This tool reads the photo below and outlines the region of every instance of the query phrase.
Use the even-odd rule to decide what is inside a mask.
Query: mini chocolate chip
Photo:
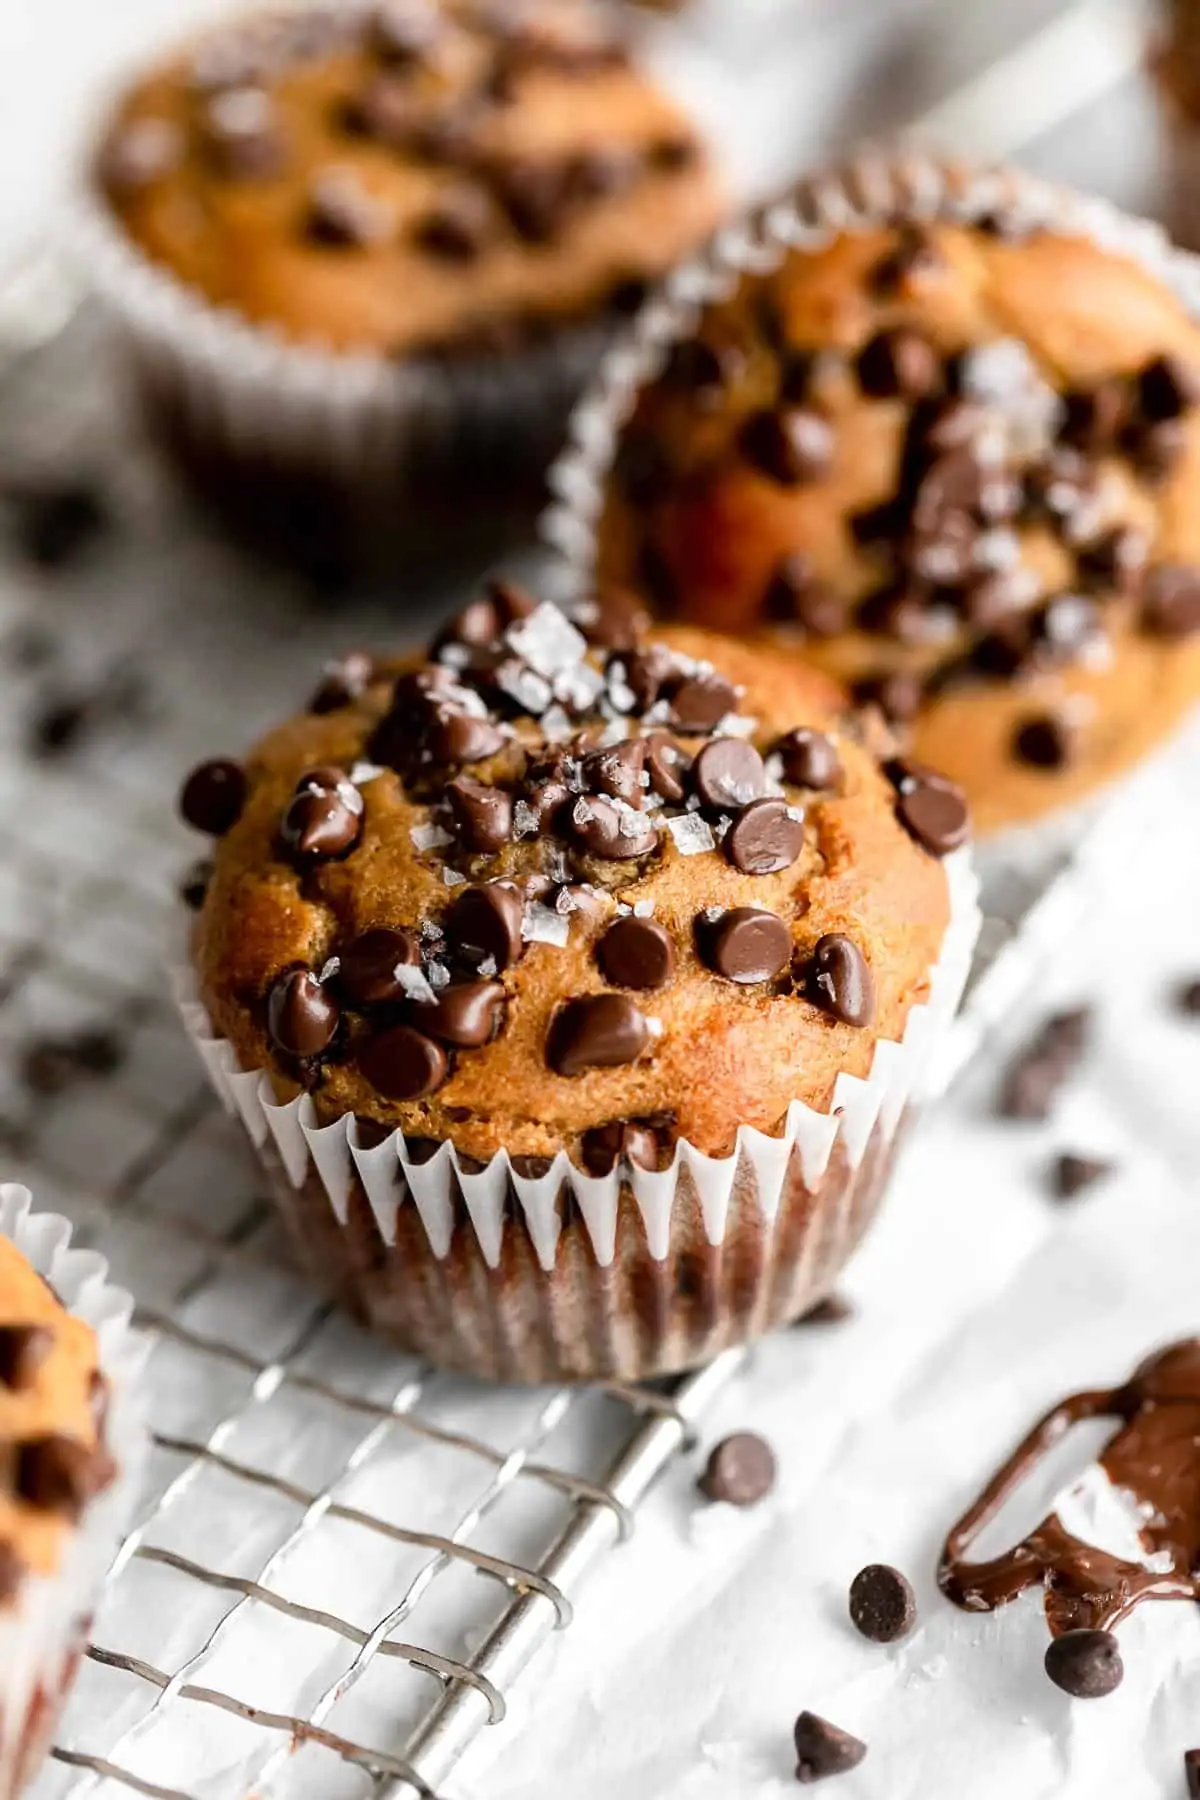
[[[569,1000],[559,1009],[551,1023],[547,1041],[547,1060],[558,1073],[567,1077],[582,1075],[589,1069],[619,1067],[634,1063],[651,1039],[646,1019],[635,1003],[623,995],[603,994]]]
[[[184,140],[178,124],[166,118],[145,116],[123,123],[110,135],[101,152],[99,164],[99,179],[112,195],[121,197],[147,187],[175,168],[182,159]]]
[[[812,728],[798,727],[779,740],[774,747],[774,753],[781,757],[784,777],[790,783],[818,791],[835,791],[841,783],[843,772],[836,750],[828,737]]]
[[[891,1643],[909,1634],[916,1623],[917,1612],[914,1592],[906,1577],[891,1565],[873,1564],[865,1567],[856,1575],[850,1587],[848,1604],[850,1617],[857,1630],[866,1638],[876,1643]]]
[[[1136,424],[1128,428],[1122,440],[1122,445],[1141,478],[1152,486],[1158,486],[1172,473],[1184,451],[1186,441],[1184,423],[1177,419],[1167,419],[1149,424]]]
[[[647,153],[647,165],[656,172],[667,174],[681,173],[695,166],[700,158],[700,147],[695,139],[681,135],[657,139],[651,144]]]
[[[1143,416],[1152,421],[1174,420],[1200,402],[1200,371],[1177,356],[1168,353],[1154,359],[1143,367],[1137,378],[1138,403]]]
[[[121,1065],[125,1055],[125,1046],[115,1034],[101,1028],[92,1028],[60,1036],[44,1036],[30,1045],[21,1060],[21,1076],[24,1084],[36,1093],[49,1094],[59,1093],[77,1078],[110,1075]]]
[[[582,796],[576,802],[569,815],[569,829],[572,838],[585,853],[603,860],[616,861],[639,858],[653,851],[659,843],[659,832],[649,817],[602,796]]]
[[[20,1391],[30,1388],[36,1380],[37,1374],[53,1347],[54,1335],[48,1327],[32,1324],[0,1325],[0,1384],[11,1390]]]
[[[1075,390],[1064,394],[1064,415],[1060,433],[1064,442],[1092,454],[1102,454],[1112,449],[1129,418],[1130,396],[1125,380],[1114,376],[1089,390]]]
[[[390,207],[366,190],[352,170],[336,168],[323,171],[315,177],[309,191],[305,224],[308,236],[319,245],[335,248],[363,248],[382,241],[388,236],[393,224],[393,216]]]
[[[938,634],[939,622],[931,606],[931,592],[927,585],[908,576],[902,576],[865,597],[858,606],[858,622],[862,630],[894,638],[904,644],[925,643]]]
[[[505,790],[486,785],[465,776],[460,776],[446,786],[446,793],[460,842],[470,851],[482,854],[495,854],[511,839],[513,805],[511,797]]]
[[[1147,578],[1143,620],[1147,629],[1158,635],[1170,638],[1182,637],[1200,629],[1200,568],[1189,565],[1163,564],[1151,569]]]
[[[643,740],[630,739],[620,743],[593,751],[582,758],[581,767],[584,782],[589,792],[620,800],[641,809],[645,792],[641,779],[646,760],[646,747]]]
[[[503,986],[498,982],[479,981],[453,984],[443,989],[432,1003],[419,1004],[413,1017],[422,1031],[445,1043],[462,1048],[476,1048],[487,1044],[494,1036],[506,998]]]
[[[898,791],[897,816],[913,838],[934,856],[943,857],[965,844],[970,836],[970,817],[963,791],[951,780],[925,765],[908,758],[894,758],[886,766],[886,774]]]
[[[358,1066],[365,1079],[385,1098],[398,1101],[411,1101],[427,1097],[440,1087],[448,1073],[448,1058],[441,1046],[412,1027],[401,1024],[363,1042],[358,1053]]]
[[[18,1496],[31,1506],[77,1521],[95,1490],[96,1456],[86,1445],[75,1439],[59,1435],[46,1435],[17,1445],[15,1489]]]
[[[1066,720],[1058,715],[1046,713],[1023,720],[1013,729],[1012,750],[1015,758],[1028,766],[1044,770],[1058,770],[1070,761],[1073,744],[1072,734]]]
[[[1174,1005],[1176,1010],[1186,1016],[1200,1017],[1200,978],[1187,980],[1177,986],[1174,992]]]
[[[652,622],[650,613],[639,596],[628,589],[607,586],[576,610],[574,621],[592,646],[614,651],[630,651],[649,632]]]
[[[1022,572],[1015,568],[1004,568],[971,580],[955,598],[967,623],[979,631],[987,632],[1011,619],[1020,611],[1026,596]]]
[[[914,671],[896,670],[889,673],[862,678],[854,684],[853,693],[858,705],[874,704],[891,724],[909,724],[920,711],[923,699],[922,679]]]
[[[935,391],[941,384],[941,362],[935,346],[921,333],[911,328],[901,327],[881,332],[868,342],[859,355],[856,366],[859,381],[864,393],[875,398],[902,398],[909,401],[921,400]]]
[[[659,1158],[659,1137],[655,1128],[636,1120],[610,1122],[590,1129],[580,1139],[580,1159],[585,1170],[595,1178],[607,1175],[622,1161],[650,1170],[656,1169]]]
[[[739,440],[744,457],[758,471],[780,485],[790,487],[816,482],[829,472],[833,454],[833,430],[827,419],[812,409],[794,406],[751,414],[744,424]]]
[[[494,174],[497,196],[518,235],[527,242],[536,245],[550,244],[558,235],[565,223],[571,200],[566,168],[562,163],[525,161],[511,162]]]
[[[708,1499],[741,1507],[751,1506],[766,1496],[774,1486],[777,1473],[776,1459],[770,1445],[759,1435],[749,1432],[737,1432],[726,1437],[716,1444],[710,1453],[704,1470],[698,1479],[697,1486]]]
[[[715,672],[686,677],[670,690],[671,720],[676,730],[686,735],[699,735],[709,732],[737,706],[737,691],[730,682]]]
[[[487,759],[501,749],[507,741],[503,732],[491,719],[445,707],[440,711],[427,739],[428,748],[435,762],[456,765],[473,764]]]
[[[1042,1026],[1030,1044],[1013,1059],[1007,1071],[998,1100],[998,1111],[1003,1117],[1042,1120],[1048,1118],[1054,1098],[1073,1071],[1085,1048],[1090,1018],[1088,1009],[1080,1008],[1051,1016]]]
[[[855,1028],[865,1028],[871,1024],[875,1013],[875,988],[870,968],[858,947],[846,935],[834,933],[822,936],[814,947],[808,979],[809,994],[814,1003],[840,1021]]]
[[[805,1785],[848,1772],[860,1764],[868,1751],[865,1743],[814,1713],[806,1711],[799,1714],[794,1727],[794,1740],[797,1757],[796,1780]]]
[[[670,935],[662,925],[651,919],[630,914],[617,919],[609,926],[597,945],[597,960],[606,979],[614,985],[639,990],[650,990],[662,987],[672,978],[676,963],[675,951]]]
[[[1081,1628],[1068,1631],[1051,1640],[1045,1655],[1045,1670],[1052,1682],[1072,1697],[1087,1699],[1107,1696],[1120,1685],[1124,1672],[1118,1642],[1114,1634],[1106,1630]]]
[[[1113,1171],[1115,1165],[1111,1160],[1090,1157],[1068,1152],[1056,1156],[1051,1171],[1051,1187],[1058,1199],[1071,1199]]]
[[[1187,1800],[1200,1800],[1200,1748],[1188,1749],[1184,1754],[1184,1769]]]
[[[233,827],[241,816],[248,792],[247,776],[241,765],[228,759],[217,759],[198,765],[185,780],[178,805],[182,817],[192,828],[212,836],[222,836]]]
[[[14,1597],[28,1571],[27,1565],[12,1543],[6,1540],[0,1540],[0,1603],[5,1603]]]
[[[714,921],[707,921],[702,914],[698,923],[698,936],[705,961],[722,977],[739,985],[752,985],[774,979],[788,964],[792,953],[792,940],[786,925],[776,914],[753,907],[739,907],[727,911]]]
[[[1132,526],[1115,527],[1078,552],[1077,565],[1080,576],[1122,594],[1135,592],[1144,573],[1149,549],[1149,541],[1145,534]]]
[[[320,682],[309,701],[307,711],[316,714],[326,714],[353,704],[364,692],[374,678],[375,672],[374,660],[367,652],[353,651],[341,659],[326,665]]]
[[[336,1000],[311,971],[296,969],[282,976],[272,988],[268,997],[268,1030],[275,1045],[286,1054],[303,1060],[320,1056],[332,1042],[340,1022],[340,1009]]]
[[[447,261],[462,263],[474,260],[483,249],[493,220],[491,205],[485,192],[476,186],[460,183],[443,193],[415,230],[415,239],[429,254]]]
[[[405,929],[375,927],[365,931],[355,938],[340,952],[337,979],[339,990],[351,1005],[358,1008],[394,1003],[403,1000],[407,991],[396,975],[397,968],[419,968],[421,960],[420,945],[415,934]]]
[[[524,953],[522,934],[524,900],[519,890],[511,883],[497,882],[465,889],[452,904],[445,917],[445,930],[448,941],[467,963],[477,966],[491,957],[498,973],[514,965]]]
[[[702,748],[692,764],[691,778],[695,792],[704,806],[724,812],[731,812],[762,796],[766,776],[762,757],[752,744],[741,738],[721,737],[711,741]]]
[[[647,748],[647,768],[650,778],[651,793],[672,804],[676,804],[684,798],[683,776],[687,773],[688,760],[684,751],[666,733],[652,733],[645,741]]]
[[[206,149],[220,172],[230,179],[247,180],[268,178],[280,173],[286,158],[286,148],[271,96],[260,87],[249,85],[223,89],[207,102],[204,121]]]
[[[793,817],[785,801],[778,798],[765,798],[752,803],[743,810],[725,835],[722,846],[729,861],[744,874],[765,875],[779,872],[795,864],[803,848],[804,836],[803,819]]]

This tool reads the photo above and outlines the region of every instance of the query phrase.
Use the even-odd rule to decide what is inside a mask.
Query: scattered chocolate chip
[[[407,80],[397,79],[394,74],[384,73],[372,76],[360,90],[338,103],[334,124],[353,135],[367,137],[396,150],[418,152],[423,149],[422,134],[426,111],[425,103]]]
[[[1158,635],[1173,638],[1189,635],[1200,628],[1200,569],[1187,565],[1162,564],[1151,569],[1147,577],[1143,617],[1146,628]]]
[[[525,900],[516,886],[506,881],[466,888],[452,904],[445,918],[447,940],[469,964],[475,967],[491,958],[499,974],[516,963],[524,953],[522,933]]]
[[[856,682],[852,691],[858,705],[875,704],[891,724],[908,724],[919,714],[924,696],[921,679],[914,671],[898,670],[889,673],[866,677]]]
[[[199,859],[191,865],[182,878],[179,888],[179,897],[188,910],[199,911],[203,906],[213,874],[213,865],[210,859]]]
[[[926,584],[903,575],[863,598],[858,607],[858,623],[864,630],[893,638],[905,644],[920,644],[936,640],[941,634],[940,610],[931,605],[931,592]]]
[[[822,638],[834,636],[844,629],[847,619],[847,603],[830,587],[814,577],[810,558],[803,552],[793,552],[781,561],[768,583],[763,603],[766,615],[775,620],[800,626],[807,635]]]
[[[1102,1698],[1113,1692],[1122,1682],[1124,1670],[1117,1639],[1111,1631],[1081,1628],[1070,1630],[1051,1640],[1045,1655],[1045,1670],[1052,1682],[1074,1698]]]
[[[230,87],[217,93],[206,104],[204,122],[206,149],[220,173],[231,179],[246,180],[270,178],[280,172],[286,159],[286,147],[270,95],[259,86]]]
[[[738,907],[725,912],[711,922],[701,915],[698,925],[698,939],[704,959],[717,974],[740,985],[752,985],[774,979],[789,963],[792,952],[791,936],[784,922],[771,912],[752,907]]]
[[[365,1079],[385,1098],[397,1101],[410,1101],[424,1098],[436,1091],[446,1079],[449,1065],[446,1053],[439,1044],[412,1027],[399,1025],[368,1039],[358,1051],[358,1066]]]
[[[567,1001],[557,1012],[551,1024],[547,1042],[547,1057],[550,1064],[559,1074],[569,1077],[581,1075],[590,1069],[620,1067],[635,1062],[650,1040],[650,1031],[645,1017],[634,1003],[623,995],[602,994]]]
[[[422,1031],[444,1043],[463,1048],[478,1048],[490,1042],[495,1035],[506,998],[502,984],[490,980],[452,984],[441,991],[433,1002],[419,1005],[414,1016]]]
[[[591,645],[618,652],[631,650],[648,632],[652,623],[651,615],[639,596],[630,590],[609,586],[602,589],[590,600],[577,609],[573,620]]]
[[[709,1500],[747,1508],[757,1502],[773,1489],[777,1473],[776,1459],[770,1445],[759,1435],[749,1432],[738,1432],[728,1436],[716,1444],[710,1453],[704,1470],[696,1485]]]
[[[854,1308],[848,1300],[836,1293],[824,1298],[794,1321],[796,1327],[812,1325],[833,1325],[845,1322],[854,1316]]]
[[[651,170],[665,174],[681,173],[695,166],[700,158],[700,149],[696,139],[680,135],[661,138],[652,143],[647,152],[647,165]]]
[[[495,854],[511,839],[513,806],[512,798],[505,790],[483,784],[465,776],[460,776],[447,785],[446,792],[460,843],[469,851],[481,854]]]
[[[488,718],[446,707],[441,710],[428,735],[427,746],[435,762],[458,766],[480,762],[492,756],[504,746],[506,739],[503,731]]]
[[[651,819],[628,806],[604,797],[583,796],[576,802],[569,815],[569,834],[582,851],[601,860],[616,861],[640,858],[657,848],[659,838],[658,830]]]
[[[1073,1071],[1085,1048],[1090,1017],[1088,1010],[1080,1008],[1054,1015],[1045,1022],[1029,1045],[1012,1061],[1006,1074],[998,1100],[998,1112],[1004,1117],[1043,1121],[1048,1117],[1055,1097]]]
[[[1200,1017],[1200,978],[1186,980],[1176,988],[1174,994],[1174,1004],[1177,1011],[1189,1017]]]
[[[859,355],[856,367],[860,386],[872,398],[902,398],[910,402],[922,399],[936,391],[941,382],[941,362],[936,347],[921,333],[911,328],[901,327],[881,332],[868,342]]]
[[[1062,1153],[1055,1158],[1051,1170],[1051,1186],[1056,1197],[1065,1200],[1072,1199],[1099,1180],[1111,1173],[1115,1166],[1111,1160],[1095,1158],[1073,1153]]]
[[[797,1718],[794,1729],[794,1740],[797,1757],[796,1780],[805,1785],[848,1772],[860,1764],[868,1751],[865,1743],[813,1713],[805,1711]]]
[[[650,778],[650,789],[652,793],[671,804],[676,804],[684,798],[684,776],[687,772],[688,764],[686,754],[666,733],[652,733],[645,741],[647,749],[647,768]]]
[[[279,839],[293,858],[306,864],[338,858],[350,852],[358,842],[363,825],[363,802],[360,794],[343,770],[333,767],[313,769],[302,775],[281,822]]]
[[[1144,417],[1153,421],[1175,420],[1200,402],[1200,370],[1174,355],[1166,353],[1146,364],[1137,377],[1138,405]]]
[[[1020,569],[1013,567],[995,570],[988,574],[971,580],[958,594],[957,600],[966,622],[979,631],[986,632],[1011,620],[1021,609],[1027,596],[1023,574]]]
[[[766,778],[762,757],[752,744],[742,738],[722,737],[708,742],[698,753],[692,765],[691,776],[694,791],[704,806],[723,812],[733,812],[762,796]]]
[[[15,1596],[27,1572],[27,1565],[12,1543],[6,1540],[0,1540],[0,1603],[5,1603]]]
[[[900,228],[895,246],[873,266],[868,275],[868,289],[879,298],[891,298],[913,279],[923,279],[942,270],[944,266],[939,248],[928,232],[919,226],[907,225]]]
[[[581,766],[584,782],[589,792],[604,795],[638,808],[643,804],[645,790],[641,781],[646,761],[646,747],[641,739],[631,739],[590,752],[582,760]]]
[[[1136,592],[1144,573],[1149,549],[1149,541],[1145,534],[1131,525],[1112,529],[1077,553],[1077,568],[1081,579],[1122,594]]]
[[[419,968],[421,960],[420,945],[415,934],[405,929],[376,927],[367,930],[352,940],[340,953],[336,979],[339,990],[350,1005],[359,1008],[396,1003],[404,999],[407,990],[395,972],[400,968]]]
[[[661,378],[665,386],[691,395],[703,403],[717,401],[742,371],[745,359],[738,347],[731,344],[717,344],[698,338],[676,341],[669,354]]]
[[[773,751],[781,758],[784,778],[792,784],[818,791],[835,791],[841,783],[843,772],[836,750],[828,737],[812,728],[798,727],[777,742]]]
[[[616,986],[645,991],[662,987],[672,978],[676,964],[676,956],[670,933],[655,920],[630,914],[617,919],[608,927],[597,946],[597,959],[606,980]]]
[[[957,784],[924,765],[907,758],[894,758],[886,766],[886,773],[898,792],[897,816],[914,839],[933,855],[943,857],[965,844],[970,836],[970,818],[964,794]]]
[[[315,243],[332,248],[363,248],[382,241],[389,235],[394,222],[390,207],[367,190],[352,170],[334,167],[315,176],[309,191],[305,224],[307,234]]]
[[[686,735],[699,735],[709,732],[737,707],[737,691],[730,682],[714,672],[684,677],[670,690],[671,721],[676,729]]]
[[[121,1039],[103,1028],[93,1028],[62,1036],[43,1036],[28,1047],[21,1060],[21,1079],[32,1092],[48,1095],[59,1093],[80,1077],[103,1077],[114,1072],[124,1060],[125,1047]]]
[[[572,201],[566,166],[559,162],[524,161],[512,161],[495,173],[496,194],[518,236],[530,244],[539,246],[551,243],[559,234],[566,220]]]
[[[443,260],[464,263],[474,260],[482,251],[493,222],[492,208],[485,192],[477,186],[459,183],[442,194],[416,228],[416,241],[431,255]]]
[[[1184,423],[1178,419],[1166,419],[1155,423],[1131,425],[1123,437],[1123,447],[1141,478],[1152,486],[1158,486],[1171,474],[1183,453],[1186,441]]]
[[[48,1435],[18,1444],[16,1456],[15,1491],[29,1505],[77,1522],[95,1489],[95,1458],[93,1452],[78,1440],[60,1435]]]
[[[803,818],[794,817],[783,799],[765,798],[754,802],[743,810],[725,835],[722,846],[729,861],[743,873],[755,875],[774,874],[792,866],[800,855],[804,840]]]
[[[236,824],[242,813],[248,792],[247,778],[241,765],[231,760],[217,759],[198,765],[187,778],[180,795],[179,808],[182,818],[194,829],[215,837],[223,836]]]
[[[789,487],[809,484],[822,478],[830,468],[833,452],[833,431],[827,419],[809,408],[788,407],[751,414],[742,428],[740,443],[743,455],[754,468],[778,484]]]
[[[1113,377],[1086,391],[1076,390],[1064,394],[1064,414],[1060,435],[1065,443],[1089,454],[1103,454],[1113,448],[1129,417],[1130,395],[1125,381],[1119,377]]]
[[[364,692],[374,678],[375,670],[374,658],[364,652],[354,650],[338,661],[327,664],[320,683],[309,700],[307,711],[316,714],[325,714],[353,704]]]
[[[336,1034],[340,1019],[340,1008],[336,1000],[310,970],[294,969],[280,978],[269,992],[267,1010],[268,1031],[275,1045],[287,1055],[303,1060],[320,1056],[328,1047]]]
[[[1184,1754],[1184,1769],[1187,1800],[1200,1800],[1200,1748],[1187,1750]]]
[[[580,1143],[581,1161],[587,1172],[595,1177],[607,1176],[622,1161],[649,1170],[657,1169],[659,1157],[660,1142],[657,1130],[653,1126],[637,1120],[623,1120],[591,1128],[583,1134]]]
[[[1073,746],[1072,734],[1065,718],[1054,714],[1043,714],[1022,721],[1015,727],[1012,739],[1013,756],[1019,761],[1029,766],[1045,770],[1058,770],[1069,762]]]
[[[871,1024],[875,1011],[875,988],[870,968],[858,947],[846,936],[837,933],[823,935],[814,947],[808,978],[808,992],[814,1003],[840,1021],[855,1028],[865,1028]]]
[[[857,1630],[866,1638],[877,1643],[891,1643],[909,1634],[916,1623],[917,1612],[914,1592],[908,1580],[900,1571],[889,1565],[873,1564],[865,1567],[856,1575],[850,1587],[848,1604],[850,1617]]]
[[[20,1391],[30,1388],[36,1380],[38,1371],[51,1351],[54,1340],[53,1332],[47,1327],[33,1324],[12,1324],[0,1326],[0,1384],[11,1390]]]

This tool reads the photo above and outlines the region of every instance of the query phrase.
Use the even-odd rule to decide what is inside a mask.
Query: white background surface
[[[868,1761],[829,1792],[858,1800],[1173,1800],[1182,1793],[1181,1751],[1200,1738],[1200,1614],[1187,1607],[1148,1608],[1122,1632],[1128,1677],[1120,1693],[1095,1707],[1072,1706],[1040,1674],[1044,1632],[1035,1603],[983,1622],[956,1614],[936,1596],[931,1575],[943,1531],[1037,1413],[1072,1387],[1119,1379],[1152,1345],[1200,1325],[1200,1027],[1171,1016],[1164,996],[1182,974],[1200,974],[1200,846],[1193,784],[1145,866],[1114,868],[1087,935],[1065,948],[1035,1008],[1084,993],[1099,1002],[1097,1043],[1048,1126],[1001,1124],[988,1114],[996,1068],[984,1068],[922,1129],[880,1229],[846,1282],[860,1315],[845,1326],[791,1333],[762,1348],[705,1434],[748,1425],[771,1436],[781,1459],[778,1493],[746,1516],[701,1506],[691,1489],[697,1462],[679,1466],[646,1508],[634,1542],[610,1561],[570,1632],[538,1666],[504,1727],[488,1734],[448,1789],[454,1800],[722,1800],[792,1793],[790,1724],[801,1707],[823,1712],[868,1739]],[[680,82],[720,113],[745,169],[773,169],[822,137],[856,135],[846,43],[869,59],[872,120],[902,118],[979,62],[981,38],[1054,13],[1053,4],[930,6],[823,0],[785,7],[785,38],[799,47],[788,61],[758,52],[779,9],[764,0],[739,0],[715,26],[687,28],[672,57]],[[54,218],[83,100],[150,35],[198,8],[154,0],[0,0],[0,254]],[[1033,161],[1139,204],[1151,193],[1153,141],[1141,97],[1131,88],[1035,145]],[[858,1566],[877,1557],[904,1565],[917,1585],[923,1624],[905,1645],[883,1650],[860,1641],[844,1621],[844,1589]],[[1061,1148],[1114,1154],[1120,1173],[1067,1209],[1046,1197],[1045,1162]],[[984,137],[1015,129],[1021,108],[1053,112],[1054,89],[1096,77],[1080,54],[973,123]],[[932,11],[941,27],[913,44],[909,24]],[[764,105],[747,109],[741,97],[756,70]],[[1094,40],[1100,67],[1112,45]]]

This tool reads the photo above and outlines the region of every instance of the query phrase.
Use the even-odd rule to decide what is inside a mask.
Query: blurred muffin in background
[[[514,6],[483,0],[391,0],[391,4],[264,12],[205,37],[141,80],[120,104],[95,160],[103,227],[86,245],[156,417],[192,467],[263,524],[264,510],[328,514],[337,527],[393,526],[405,482],[456,472],[540,473],[559,438],[565,408],[615,320],[716,223],[719,186],[699,137],[671,100],[634,67],[608,13],[584,0]]]
[[[768,628],[874,702],[908,735],[914,752],[964,785],[981,833],[1027,822],[1090,796],[1165,738],[1200,695],[1200,331],[1168,280],[1165,246],[1143,226],[1015,175],[953,179],[919,162],[912,186],[884,168],[870,197],[834,174],[815,182],[748,236],[743,267],[701,311],[680,308],[668,342],[654,347],[640,392],[585,401],[574,457],[593,477],[559,489],[594,492],[598,526],[559,536],[585,546],[579,582],[600,578],[639,586],[662,613],[738,634]],[[593,457],[598,409],[613,427],[603,463]]]

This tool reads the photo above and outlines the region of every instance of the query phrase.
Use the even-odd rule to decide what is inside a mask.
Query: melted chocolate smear
[[[1108,1631],[1145,1599],[1200,1599],[1200,1338],[1175,1343],[1147,1359],[1124,1386],[1084,1392],[1068,1397],[1040,1420],[947,1537],[937,1578],[944,1595],[969,1612],[996,1610],[1035,1585],[1044,1587],[1046,1616],[1054,1638],[1077,1630]],[[1160,1573],[1112,1555],[1073,1536],[1053,1512],[1014,1548],[992,1559],[974,1563],[968,1553],[976,1537],[1022,1481],[1073,1424],[1103,1416],[1120,1422],[1098,1460],[1114,1487],[1127,1490],[1146,1520],[1140,1532],[1148,1553],[1164,1563]]]

